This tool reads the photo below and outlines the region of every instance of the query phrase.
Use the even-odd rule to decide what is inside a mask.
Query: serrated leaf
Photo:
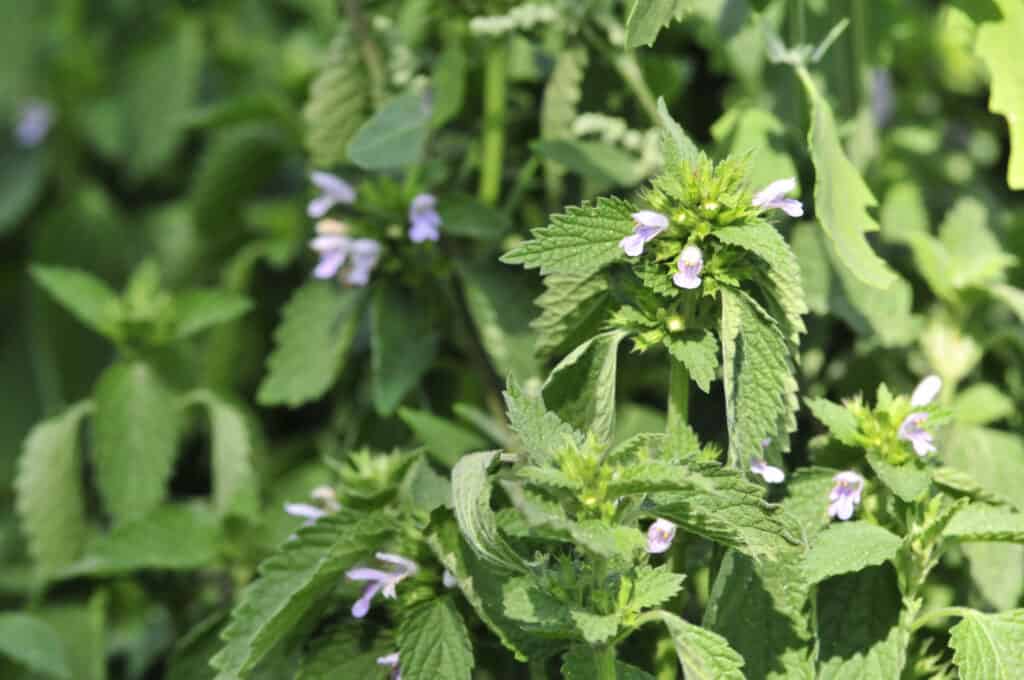
[[[104,577],[127,574],[144,570],[185,571],[196,570],[212,566],[218,556],[223,537],[220,531],[217,516],[208,509],[198,504],[169,504],[155,510],[146,516],[114,527],[108,534],[99,536],[86,546],[81,557],[58,574],[61,579],[80,577]]]
[[[608,292],[609,287],[606,277],[598,272],[584,276],[573,274],[553,274],[544,278],[545,291],[535,301],[536,306],[541,308],[542,312],[530,325],[537,331],[535,351],[541,355],[551,355],[577,337],[588,337],[594,335],[604,321],[604,311],[610,296]]]
[[[275,348],[267,360],[268,371],[260,386],[258,399],[261,404],[297,406],[321,396],[331,387],[344,365],[344,358],[357,330],[363,309],[364,293],[362,289],[340,289],[325,281],[311,281],[297,290],[284,308],[282,318],[274,334]]]
[[[450,597],[442,597],[414,606],[402,620],[397,633],[402,677],[411,680],[433,680],[437,678],[469,680],[474,664],[473,654],[468,631],[462,618]]]
[[[0,653],[15,661],[23,668],[47,677],[63,680],[71,680],[72,676],[66,657],[66,651],[62,640],[57,632],[43,620],[29,614],[20,612],[0,612]]]
[[[859,429],[856,417],[848,409],[841,405],[823,398],[805,398],[805,403],[815,418],[827,427],[832,436],[847,446],[857,446]]]
[[[471,431],[449,420],[427,412],[402,407],[398,412],[399,417],[410,427],[419,442],[441,463],[449,467],[453,466],[463,454],[486,448],[488,441]]]
[[[258,664],[337,584],[343,572],[372,550],[374,545],[393,530],[391,522],[373,515],[353,522],[349,515],[332,515],[321,519],[314,525],[300,529],[295,540],[286,542],[279,551],[260,564],[259,577],[245,588],[232,614],[231,622],[223,633],[224,646],[210,661],[219,671],[218,680],[233,680],[244,675]]]
[[[576,609],[571,611],[571,617],[579,633],[585,641],[591,644],[597,644],[605,642],[617,633],[620,619],[617,614],[600,615]]]
[[[533,240],[526,241],[502,256],[501,260],[508,264],[520,264],[529,269],[540,268],[542,276],[552,273],[586,276],[625,256],[618,243],[633,231],[634,224],[631,214],[635,211],[632,205],[617,198],[598,198],[596,202],[568,208],[565,213],[552,215],[550,225],[532,231]]]
[[[697,147],[683,129],[670,114],[663,98],[659,97],[658,104],[658,121],[661,128],[661,150],[664,166],[669,169],[677,169],[684,164],[696,164],[699,154]]]
[[[962,680],[1014,680],[1024,675],[1024,608],[996,614],[985,614],[974,611],[967,613],[961,621],[950,629],[950,645],[954,651],[953,660],[960,672]]]
[[[600,441],[611,441],[614,429],[618,347],[627,334],[622,331],[611,331],[595,336],[575,349],[553,368],[542,388],[543,402],[564,421],[580,431],[592,432]]]
[[[752,456],[759,455],[762,440],[769,438],[784,451],[788,450],[789,432],[796,429],[795,414],[798,404],[796,397],[797,386],[787,344],[776,324],[754,300],[740,290],[723,287],[721,292],[722,308],[721,332],[727,427],[729,431],[729,456],[743,467],[747,467]]]
[[[730,647],[727,641],[718,634],[687,622],[673,614],[662,611],[658,615],[665,624],[674,644],[686,680],[746,680],[743,671],[744,659]]]
[[[808,136],[811,158],[815,171],[815,209],[822,228],[833,244],[836,251],[857,279],[874,288],[887,289],[895,280],[895,273],[872,249],[865,237],[866,233],[879,230],[879,226],[867,211],[877,206],[877,200],[843,150],[831,106],[806,75],[803,80],[811,108],[811,124]]]
[[[259,484],[253,460],[254,452],[253,439],[243,411],[238,407],[209,390],[200,390],[189,395],[190,399],[205,407],[210,421],[211,451],[211,461],[213,481],[213,501],[218,513],[224,517],[231,516],[253,519],[259,510]]]
[[[830,492],[835,483],[833,477],[839,470],[817,467],[796,469],[787,481],[786,489],[787,495],[782,504],[789,515],[800,525],[803,535],[807,541],[813,540],[816,535],[832,523],[827,513]]]
[[[635,0],[626,18],[626,32],[625,45],[626,49],[633,49],[642,46],[652,46],[659,32],[673,20],[681,15],[687,3],[680,0]]]
[[[938,485],[959,494],[963,494],[975,500],[998,505],[1009,504],[1009,500],[999,494],[985,489],[969,474],[961,470],[946,466],[936,467],[932,472],[933,481]]]
[[[432,365],[439,349],[440,335],[432,329],[432,324],[422,305],[417,303],[408,293],[392,285],[382,284],[374,291],[370,314],[372,358],[371,363],[371,385],[375,410],[382,415],[388,415],[394,412],[407,393],[417,385]]]
[[[632,610],[639,612],[643,610],[661,605],[673,598],[682,588],[687,575],[674,573],[667,565],[655,568],[645,565],[638,568],[633,584],[629,605]]]
[[[23,531],[28,540],[28,549],[41,575],[44,579],[78,557],[86,535],[85,492],[82,485],[83,464],[78,450],[79,432],[82,420],[92,407],[91,402],[80,402],[67,409],[64,413],[37,424],[26,437],[15,483],[17,509]]]
[[[582,444],[583,437],[555,414],[547,410],[543,400],[538,396],[524,393],[516,381],[510,380],[504,395],[511,429],[519,436],[529,461],[539,464],[551,462],[559,452],[571,443]]]
[[[441,506],[452,507],[451,494],[451,486],[447,475],[443,476],[434,471],[426,459],[421,457],[412,464],[402,483],[401,492],[402,499],[413,509],[421,512],[428,513]]]
[[[332,680],[336,678],[355,678],[366,679],[379,677],[383,667],[377,663],[377,659],[395,650],[395,645],[388,636],[379,634],[368,639],[366,628],[358,623],[347,622],[335,626],[313,640],[308,651],[303,655],[301,663],[295,676],[295,680]]]
[[[713,334],[706,330],[693,330],[666,336],[663,341],[669,352],[675,359],[683,364],[693,380],[703,392],[709,393],[711,384],[716,378],[719,365],[719,346],[717,340]]]
[[[560,50],[544,89],[540,113],[540,138],[546,140],[572,138],[572,125],[577,115],[579,102],[582,94],[581,87],[589,55],[585,49],[576,48]],[[558,163],[547,160],[544,164],[545,187],[549,204],[555,204],[560,197],[565,169]]]
[[[812,543],[803,563],[803,568],[808,582],[813,584],[838,575],[858,571],[866,567],[879,565],[894,558],[902,543],[901,538],[879,526],[862,521],[835,522],[826,530],[820,533]]]
[[[599,520],[585,520],[581,522],[551,522],[553,526],[560,528],[563,526],[567,529],[572,540],[578,547],[609,560],[614,564],[631,564],[636,555],[644,550],[646,543],[646,536],[637,529],[627,526],[610,526]]]
[[[306,126],[305,145],[311,156],[313,165],[324,169],[347,161],[346,147],[365,119],[368,101],[366,76],[360,62],[359,53],[347,30],[341,30],[332,40],[325,62],[319,74],[311,83],[308,100],[303,110]]]
[[[526,572],[527,564],[508,544],[500,534],[490,503],[492,488],[487,471],[501,452],[492,451],[471,454],[463,457],[452,470],[452,493],[456,518],[463,535],[472,548],[482,559],[499,568],[516,572]]]
[[[1009,126],[1011,151],[1007,171],[1007,181],[1010,188],[1016,190],[1024,189],[1024,80],[1021,76],[1019,65],[1024,58],[1024,48],[1020,40],[1024,27],[1024,5],[1018,0],[994,0],[1002,16],[996,21],[983,22],[978,29],[976,51],[988,68],[991,78],[990,111],[1006,117]]]
[[[36,265],[31,268],[31,274],[36,283],[40,286],[62,306],[86,326],[110,339],[118,339],[121,310],[121,303],[116,293],[103,281],[94,275],[84,271],[59,267]]]
[[[228,290],[212,289],[192,289],[178,294],[174,296],[175,339],[184,339],[217,325],[227,323],[243,316],[252,306],[250,300],[245,296]]]
[[[144,516],[163,502],[177,453],[182,424],[177,397],[153,368],[141,361],[115,363],[104,372],[97,384],[94,394],[95,412],[94,419],[93,458],[96,484],[106,509],[119,523]]]
[[[1024,515],[1004,507],[995,507],[978,504],[971,504],[955,514],[943,533],[944,536],[962,541],[1000,541],[1024,543]]]
[[[348,159],[362,169],[371,171],[390,170],[406,167],[419,161],[422,157],[430,128],[431,110],[428,97],[418,92],[407,92],[388,101],[357,129],[347,146]]]
[[[506,581],[501,588],[503,609],[506,616],[520,623],[524,629],[532,634],[539,634],[548,637],[568,638],[574,634],[574,623],[568,605],[545,591],[533,577],[517,577]]]
[[[931,482],[931,473],[930,469],[913,460],[909,460],[902,464],[898,465],[890,463],[882,456],[876,452],[870,450],[866,456],[866,460],[875,472],[881,482],[907,503],[917,500],[929,487]]]

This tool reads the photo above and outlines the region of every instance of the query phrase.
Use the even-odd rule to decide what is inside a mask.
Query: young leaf
[[[218,289],[192,289],[174,296],[175,339],[184,339],[214,326],[232,321],[244,315],[252,307],[248,297],[231,291]]]
[[[625,47],[630,50],[642,46],[652,46],[659,32],[675,18],[679,18],[686,6],[682,0],[634,0],[626,19],[626,30]]]
[[[452,493],[455,515],[463,535],[472,548],[482,559],[499,568],[516,572],[526,572],[527,564],[508,544],[500,534],[494,513],[490,505],[491,493],[491,483],[488,477],[488,469],[501,452],[491,451],[471,454],[461,458],[452,472]]]
[[[450,597],[440,597],[417,605],[403,618],[397,634],[402,677],[411,680],[432,680],[439,678],[458,680],[469,680],[474,664],[474,660],[468,631],[462,618]]]
[[[38,424],[31,430],[26,438],[15,484],[17,509],[28,544],[29,551],[41,576],[45,578],[72,561],[78,556],[86,534],[86,514],[84,492],[82,485],[83,466],[78,447],[80,426],[83,418],[92,408],[91,402],[81,402],[72,406],[63,413]]]
[[[815,418],[827,427],[832,436],[842,443],[848,446],[857,446],[859,428],[855,416],[845,407],[823,398],[805,398],[805,403]]]
[[[570,613],[579,634],[585,641],[591,644],[597,644],[605,642],[617,633],[620,621],[620,617],[616,614],[601,615],[577,609]]]
[[[744,659],[730,647],[727,641],[718,634],[687,622],[681,618],[668,612],[662,611],[658,614],[666,626],[674,644],[684,674],[687,680],[745,680],[743,671]]]
[[[530,324],[536,330],[535,351],[544,356],[555,354],[565,345],[571,345],[574,338],[579,338],[581,343],[585,338],[596,334],[604,320],[604,312],[610,297],[607,278],[598,272],[585,276],[570,274],[553,274],[544,278],[545,292],[536,298],[535,303],[543,312]]]
[[[662,129],[661,148],[664,166],[671,169],[678,168],[685,163],[692,165],[697,162],[699,155],[698,149],[682,128],[673,118],[669,112],[663,98],[658,99],[658,112],[659,122]]]
[[[827,530],[820,533],[813,542],[804,560],[803,567],[808,583],[814,584],[837,575],[858,571],[868,566],[879,565],[894,558],[903,542],[899,537],[879,526],[862,521],[833,523]]]
[[[563,420],[578,430],[593,432],[600,441],[611,441],[614,427],[618,347],[627,334],[620,331],[610,331],[593,337],[568,355],[552,370],[542,389],[544,403]]]
[[[71,680],[72,676],[66,657],[66,650],[58,633],[47,623],[32,615],[20,612],[0,612],[0,653],[16,662],[29,671],[60,680]]]
[[[583,437],[555,414],[547,411],[543,399],[536,395],[525,394],[516,381],[510,380],[504,394],[511,428],[519,437],[530,462],[540,464],[552,461],[557,453],[571,443],[582,444]]]
[[[313,165],[322,168],[328,168],[347,161],[346,149],[353,136],[364,121],[368,102],[366,77],[361,65],[359,53],[347,30],[341,30],[332,40],[324,66],[319,75],[311,82],[308,100],[303,111],[306,127],[305,145],[310,154]]]
[[[141,517],[163,502],[177,453],[181,419],[177,397],[153,368],[140,361],[115,363],[104,372],[95,388],[94,445],[93,455],[97,487],[106,509],[119,523]]]
[[[920,498],[923,493],[929,488],[931,481],[931,469],[912,460],[899,465],[890,464],[882,455],[870,450],[866,456],[866,460],[875,472],[879,479],[884,484],[905,502],[912,502]]]
[[[204,406],[207,410],[210,423],[211,445],[211,458],[213,478],[213,498],[216,509],[221,516],[231,516],[253,519],[259,510],[259,487],[253,459],[253,441],[245,415],[240,408],[208,390],[200,390],[190,394],[190,399]]]
[[[596,202],[568,208],[567,212],[553,215],[549,226],[532,230],[533,240],[526,241],[502,256],[501,260],[508,264],[520,264],[529,269],[540,268],[542,276],[552,273],[586,276],[625,256],[619,245],[622,238],[632,233],[634,225],[631,215],[634,211],[633,206],[619,198],[598,198]]]
[[[431,109],[428,96],[415,92],[408,92],[385,103],[371,118],[361,125],[346,147],[349,160],[364,170],[376,171],[403,168],[418,162],[422,157],[430,127]]]
[[[1005,116],[1009,125],[1011,151],[1007,171],[1007,181],[1010,188],[1016,190],[1024,189],[1024,122],[1021,117],[1024,110],[1024,87],[1020,75],[1019,66],[1024,56],[1024,46],[1019,38],[1024,27],[1024,8],[1018,0],[994,0],[1002,16],[998,21],[988,21],[980,24],[977,34],[976,50],[991,74],[991,92],[989,102],[990,111]]]
[[[431,331],[431,323],[423,307],[406,293],[394,286],[381,284],[374,293],[370,313],[372,357],[371,365],[372,393],[375,408],[380,415],[387,415],[393,413],[407,393],[418,384],[433,363],[439,347],[440,337],[436,331]]]
[[[663,341],[665,345],[673,357],[684,365],[693,380],[702,391],[709,393],[711,383],[716,379],[719,366],[719,348],[716,338],[711,332],[704,330],[692,330],[666,336]]]
[[[224,646],[209,662],[220,671],[218,680],[231,680],[242,677],[259,663],[301,621],[305,614],[335,588],[344,571],[372,550],[373,546],[394,529],[392,523],[377,516],[370,516],[353,522],[351,516],[339,514],[325,517],[312,526],[300,529],[296,539],[285,543],[279,552],[261,563],[258,578],[246,587],[232,613],[231,623],[223,632]]]
[[[975,611],[968,612],[961,621],[950,629],[950,646],[954,651],[953,660],[960,672],[962,680],[1014,680],[1024,675],[1024,608],[995,614],[985,614]]]
[[[403,407],[398,410],[398,415],[413,432],[417,439],[437,461],[448,467],[454,466],[461,456],[472,451],[479,451],[487,447],[488,441],[475,433],[453,422],[425,411],[415,410]]]
[[[110,339],[115,340],[119,337],[119,325],[121,310],[120,301],[116,293],[103,281],[94,275],[83,271],[58,267],[36,265],[31,268],[31,274],[36,283],[44,289],[60,304],[86,326]]]
[[[943,536],[963,541],[1004,541],[1024,543],[1024,514],[1012,511],[1006,508],[994,507],[978,504],[971,504],[966,508],[957,512],[943,532]]]
[[[356,288],[340,289],[328,282],[311,281],[297,290],[284,308],[283,317],[275,333],[275,348],[267,362],[268,371],[259,389],[258,399],[261,404],[297,406],[321,396],[329,389],[341,371],[345,356],[357,330],[363,309],[364,291]]]
[[[686,577],[684,574],[675,574],[666,564],[656,568],[645,565],[637,570],[629,603],[629,607],[637,612],[666,603],[681,590]]]

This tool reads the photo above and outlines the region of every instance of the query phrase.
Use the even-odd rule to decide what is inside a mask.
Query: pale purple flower
[[[395,652],[385,656],[379,657],[376,661],[378,665],[388,666],[392,669],[389,676],[390,680],[401,680],[401,673],[399,665],[399,652]]]
[[[704,264],[702,252],[699,247],[692,245],[687,245],[680,254],[677,264],[678,271],[673,277],[673,281],[675,285],[681,288],[690,290],[698,288],[701,284],[701,279],[700,275]]]
[[[671,546],[676,533],[676,525],[668,520],[659,518],[649,526],[647,533],[647,551],[652,554],[658,554],[666,552]]]
[[[381,246],[377,240],[365,238],[360,238],[352,241],[350,248],[351,262],[349,270],[343,278],[344,282],[353,286],[365,286],[369,281],[370,275],[377,264],[380,256]]]
[[[829,495],[830,504],[828,508],[828,516],[844,521],[849,520],[853,515],[855,508],[861,501],[861,497],[864,484],[864,478],[856,472],[850,471],[843,471],[833,477],[834,485]]]
[[[923,428],[929,415],[924,412],[915,412],[908,415],[901,424],[898,431],[898,437],[903,440],[911,442],[915,452],[920,458],[936,450],[931,433]]]
[[[353,187],[343,179],[333,174],[320,171],[312,171],[309,176],[311,182],[321,191],[320,195],[310,201],[307,208],[307,214],[314,219],[322,218],[337,204],[353,204],[356,198],[356,193]]]
[[[773,182],[756,194],[753,198],[752,203],[755,207],[766,208],[776,208],[782,210],[791,217],[801,217],[804,213],[802,203],[798,200],[784,197],[796,188],[796,179],[791,177]]]
[[[441,238],[439,229],[442,223],[441,217],[436,209],[437,199],[432,194],[423,193],[416,196],[410,204],[409,213],[410,227],[408,231],[408,238],[415,243],[421,243],[425,241],[437,241]]]
[[[325,219],[319,221],[316,226],[317,235],[309,243],[311,249],[318,253],[320,259],[312,274],[317,278],[324,279],[333,278],[341,273],[341,278],[345,283],[355,286],[365,286],[380,257],[381,247],[377,240],[365,238],[353,238],[347,235],[347,226],[337,220]],[[347,263],[347,268],[342,272]]]
[[[291,516],[304,519],[303,526],[308,526],[313,524],[319,519],[328,514],[326,510],[310,504],[302,503],[284,503],[284,511]]]
[[[32,100],[20,108],[18,118],[14,131],[15,140],[19,146],[29,148],[37,146],[45,140],[51,128],[55,118],[54,110],[48,103],[38,100]]]
[[[346,576],[349,580],[369,582],[362,595],[353,605],[351,611],[353,616],[358,619],[365,617],[369,610],[373,599],[379,591],[386,599],[393,599],[397,596],[396,587],[400,582],[418,571],[418,566],[415,562],[396,554],[379,552],[374,555],[378,560],[398,566],[397,571],[384,571],[379,569],[364,567],[357,567],[347,571]]]
[[[446,568],[443,573],[442,580],[444,587],[450,589],[456,587],[458,584],[456,577]]]
[[[785,479],[785,474],[783,470],[768,464],[763,458],[755,457],[751,459],[750,468],[751,472],[762,477],[766,483],[773,484],[782,483]]]
[[[654,211],[642,210],[631,214],[634,221],[634,233],[622,239],[619,245],[628,256],[637,256],[642,254],[645,244],[654,238],[668,227],[669,221],[665,215]]]
[[[911,405],[914,407],[924,407],[931,403],[936,397],[942,389],[942,379],[938,376],[933,374],[925,377],[915,388],[911,397]]]

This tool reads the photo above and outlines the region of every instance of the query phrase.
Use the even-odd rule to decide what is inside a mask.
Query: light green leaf
[[[996,284],[988,288],[988,292],[1004,304],[1007,305],[1020,321],[1024,322],[1024,290],[1005,284]]]
[[[1016,508],[1024,511],[1024,440],[1017,434],[981,427],[960,426],[950,429],[938,452],[948,465],[969,475],[986,491],[1006,499]]]
[[[456,518],[463,535],[471,547],[482,559],[499,568],[516,572],[526,572],[527,564],[508,544],[500,534],[494,513],[490,505],[492,487],[487,471],[501,452],[491,451],[471,454],[461,458],[452,471],[452,493]]]
[[[989,227],[989,209],[978,198],[964,197],[959,199],[947,212],[939,229],[939,237],[946,252],[949,256],[948,268],[940,273],[952,286],[958,290],[1002,280],[1004,271],[1016,263],[1018,258],[1006,251]]]
[[[349,515],[338,514],[323,518],[313,525],[299,530],[296,539],[285,543],[277,554],[271,556],[260,565],[258,578],[246,587],[232,613],[232,619],[222,636],[225,641],[224,647],[211,659],[211,665],[219,670],[218,680],[234,680],[247,674],[286,636],[300,623],[304,616],[335,588],[343,572],[366,554],[394,528],[391,522],[375,516],[353,521]]]
[[[443,506],[452,508],[451,486],[448,475],[442,476],[435,471],[424,457],[419,457],[410,467],[408,472],[403,480],[400,490],[400,498],[415,510],[429,514],[436,508]]]
[[[1018,513],[1004,507],[995,507],[972,503],[955,514],[943,533],[944,536],[962,541],[1000,541],[1024,543],[1024,514]]]
[[[795,164],[789,154],[780,149],[786,136],[785,126],[771,111],[748,104],[740,106],[730,106],[712,126],[711,133],[722,150],[721,156],[733,156],[750,155],[751,168],[748,178],[751,187],[759,189],[780,178],[794,177],[798,175]]]
[[[53,678],[64,680],[71,680],[72,676],[66,657],[64,645],[58,633],[47,623],[27,613],[15,612],[0,613],[0,653],[15,661],[27,670]]]
[[[141,361],[115,363],[103,373],[95,389],[94,444],[93,458],[97,487],[106,509],[119,523],[142,517],[163,502],[177,453],[182,423],[177,397],[153,368]]]
[[[86,546],[81,557],[58,575],[63,579],[81,577],[104,577],[127,574],[143,570],[188,571],[211,567],[218,557],[222,537],[217,516],[204,506],[195,504],[171,504],[158,508],[146,516],[114,527],[110,533],[99,536]]]
[[[253,520],[259,511],[259,484],[254,465],[254,445],[245,414],[241,409],[208,390],[199,390],[189,395],[189,400],[198,403],[206,408],[210,424],[212,473],[213,477],[213,501],[218,513],[223,517],[232,516]]]
[[[430,127],[431,111],[428,98],[418,92],[409,92],[389,100],[368,120],[360,126],[347,146],[348,159],[365,170],[376,171],[403,168],[418,162],[422,157]]]
[[[84,417],[92,408],[91,402],[81,402],[72,406],[62,414],[37,424],[26,437],[15,483],[17,509],[23,531],[28,540],[28,549],[42,577],[46,578],[78,557],[87,533],[84,490],[82,484],[83,464],[78,447],[80,426]]]
[[[682,128],[673,118],[669,112],[663,98],[658,99],[658,112],[659,122],[662,129],[661,150],[665,167],[671,169],[677,168],[685,163],[693,165],[697,162],[699,153],[696,146]]]
[[[866,456],[866,460],[875,472],[881,482],[906,502],[913,502],[928,490],[931,482],[931,472],[929,468],[911,459],[899,465],[891,464],[881,455],[874,451],[869,451]]]
[[[559,163],[572,172],[606,185],[628,187],[639,183],[643,177],[640,172],[641,166],[635,156],[613,145],[598,141],[590,141],[566,139],[537,140],[530,145],[530,150],[547,161]]]
[[[470,66],[465,49],[461,40],[453,38],[445,40],[444,47],[433,65],[431,77],[433,111],[431,123],[434,127],[439,128],[459,114],[464,105],[467,75]]]
[[[188,337],[214,326],[232,321],[244,315],[252,306],[250,300],[245,296],[231,291],[218,289],[192,289],[174,296],[175,336],[179,340]]]
[[[605,642],[617,633],[620,621],[620,617],[616,614],[601,615],[577,609],[571,612],[571,616],[580,634],[587,643],[596,644]]]
[[[1017,680],[1024,675],[1024,608],[996,614],[985,614],[973,611],[965,615],[961,621],[950,629],[950,645],[954,651],[953,660],[960,672],[962,680]]]
[[[588,52],[583,48],[561,49],[544,89],[539,119],[541,139],[546,140],[573,138],[572,125],[577,116],[579,102],[582,95],[581,86],[588,60]],[[553,161],[545,161],[544,166],[545,186],[549,204],[558,204],[562,191],[562,180],[566,170],[562,165]]]
[[[274,334],[275,347],[267,362],[268,372],[259,388],[258,399],[261,404],[297,406],[320,397],[332,386],[344,364],[344,359],[357,330],[363,309],[364,290],[355,288],[341,289],[325,281],[310,281],[297,290],[283,310],[283,317]]]
[[[463,454],[486,448],[488,441],[475,433],[449,420],[427,412],[402,407],[397,414],[413,431],[417,439],[437,461],[449,467],[453,467]]]
[[[107,680],[107,666],[108,632],[110,625],[106,613],[109,592],[95,592],[88,600],[80,603],[69,603],[47,606],[33,611],[33,615],[40,619],[58,633],[63,643],[66,661],[72,680]]]
[[[310,154],[313,165],[325,169],[345,162],[348,158],[346,151],[349,143],[364,120],[369,99],[367,80],[360,61],[360,55],[347,30],[340,30],[332,41],[322,70],[310,85],[309,97],[303,111],[306,126],[305,145]]]
[[[628,607],[637,612],[666,603],[682,589],[686,575],[674,573],[667,564],[653,569],[648,565],[644,565],[638,568],[633,585]]]
[[[635,211],[631,204],[616,198],[599,198],[596,202],[568,208],[566,213],[552,215],[550,225],[531,231],[534,239],[523,243],[501,257],[502,261],[509,264],[520,264],[529,269],[540,268],[541,274],[558,273],[586,276],[625,256],[618,242],[633,232],[634,224],[631,214]]]
[[[666,626],[674,644],[686,680],[746,680],[743,671],[744,659],[730,647],[727,641],[718,634],[687,622],[681,618],[668,612],[662,611],[658,614]]]
[[[62,306],[86,326],[108,338],[116,340],[119,336],[119,326],[121,311],[121,303],[116,293],[104,282],[93,274],[79,270],[48,266],[36,265],[31,268],[31,274],[36,283],[44,289]]]
[[[571,443],[582,444],[583,436],[553,413],[547,410],[543,400],[539,395],[525,393],[516,381],[510,380],[504,394],[511,428],[519,437],[530,462],[541,464],[552,461],[558,453]]]
[[[971,584],[987,607],[998,610],[1004,610],[1016,606],[1024,592],[1024,545],[1001,542],[965,542],[960,547],[967,560]]]
[[[626,49],[633,49],[644,45],[652,46],[659,32],[674,19],[679,19],[688,3],[681,0],[634,0],[626,19],[626,34],[625,45]]]
[[[365,627],[356,622],[346,622],[332,628],[312,641],[309,649],[303,656],[294,680],[327,680],[349,678],[366,680],[379,678],[383,667],[377,663],[377,659],[395,650],[395,643],[386,635],[376,635],[368,642]]]
[[[371,365],[371,381],[374,406],[380,415],[392,414],[408,392],[416,386],[432,365],[439,349],[440,335],[435,331],[423,305],[412,298],[409,294],[393,285],[382,284],[374,291],[370,314],[372,358]]]
[[[879,526],[862,521],[835,522],[826,530],[820,533],[812,543],[803,563],[803,568],[808,582],[813,584],[838,575],[858,571],[868,566],[879,565],[894,558],[902,543],[899,537]]]
[[[784,451],[788,450],[788,433],[796,429],[795,415],[798,405],[796,396],[797,386],[787,344],[777,325],[755,301],[741,290],[723,287],[721,292],[722,308],[721,331],[727,426],[729,431],[729,457],[745,468],[749,465],[750,458],[760,453],[762,440],[769,438]]]
[[[999,494],[986,490],[969,474],[956,468],[945,466],[934,468],[932,473],[933,481],[938,485],[954,492],[982,502],[998,505],[1010,504],[1008,500]]]
[[[994,0],[1002,16],[998,21],[983,22],[978,29],[976,50],[988,68],[991,78],[990,111],[1004,116],[1008,120],[1011,149],[1007,172],[1007,181],[1010,188],[1016,190],[1024,189],[1024,80],[1019,67],[1024,59],[1024,46],[1020,39],[1024,29],[1024,5],[1018,0]]]
[[[849,446],[857,446],[859,428],[855,416],[845,407],[823,398],[805,398],[805,403],[815,417],[828,428],[830,433],[840,442]]]
[[[668,350],[675,359],[683,364],[693,380],[702,391],[709,393],[711,383],[716,379],[719,366],[719,346],[714,334],[706,330],[694,330],[666,336],[663,341]]]
[[[835,120],[830,105],[813,84],[809,75],[804,74],[802,79],[811,105],[811,123],[808,138],[812,162],[815,168],[815,208],[822,227],[849,270],[863,283],[878,289],[887,289],[895,280],[895,274],[887,264],[873,252],[865,237],[865,233],[879,230],[879,226],[867,211],[877,205],[876,199],[842,149]]]
[[[593,337],[568,355],[552,370],[542,389],[544,403],[563,420],[578,430],[593,432],[600,441],[611,441],[614,428],[618,347],[627,334],[621,331],[610,331]]]
[[[995,386],[989,383],[975,383],[956,395],[952,407],[956,420],[961,423],[971,425],[984,425],[1010,417],[1015,411],[1015,406],[1013,401]]]
[[[401,622],[397,634],[402,676],[411,680],[433,680],[440,678],[455,680],[469,680],[475,664],[468,631],[462,618],[450,597],[440,597],[417,605],[408,612]]]

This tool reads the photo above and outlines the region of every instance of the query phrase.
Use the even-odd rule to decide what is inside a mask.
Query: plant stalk
[[[596,676],[595,680],[617,680],[616,659],[615,647],[611,644],[593,646],[593,650],[596,672]]]
[[[484,73],[482,155],[478,192],[478,198],[484,203],[492,206],[497,204],[500,196],[505,144],[505,127],[507,88],[507,43],[503,40],[498,40],[488,47],[485,58]]]
[[[667,433],[670,439],[682,433],[688,425],[690,378],[689,372],[682,362],[672,358],[670,364],[669,391],[667,413]]]

